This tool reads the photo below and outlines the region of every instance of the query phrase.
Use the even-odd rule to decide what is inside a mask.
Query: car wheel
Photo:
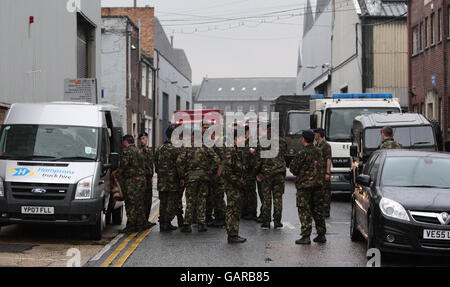
[[[369,214],[368,223],[368,232],[367,245],[367,249],[375,248],[375,241],[374,230],[373,219],[372,214]]]
[[[123,206],[121,206],[121,207],[112,211],[112,224],[115,225],[121,225],[123,220]]]
[[[90,228],[90,236],[91,240],[101,240],[103,231],[106,225],[106,215],[104,211],[105,210],[102,210],[96,221],[96,223],[92,226]]]
[[[350,237],[352,241],[362,241],[363,237],[357,227],[356,210],[355,208],[354,201],[352,201],[352,210],[351,214],[350,231]]]

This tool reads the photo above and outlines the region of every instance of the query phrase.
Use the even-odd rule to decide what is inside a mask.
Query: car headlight
[[[4,185],[3,178],[0,177],[0,197],[4,197]]]
[[[78,182],[76,191],[75,195],[75,199],[90,199],[92,195],[92,183],[93,177],[92,176],[82,179]]]
[[[395,201],[387,198],[382,198],[379,204],[380,208],[380,209],[384,215],[394,218],[407,221],[410,221],[409,217],[405,209],[402,205]]]

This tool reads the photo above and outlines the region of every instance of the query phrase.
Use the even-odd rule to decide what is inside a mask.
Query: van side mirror
[[[369,175],[360,174],[362,175],[358,175],[356,179],[356,183],[361,185],[364,186],[369,187],[371,183],[371,179]]]
[[[351,146],[350,147],[350,156],[354,158],[358,157],[358,150],[357,146],[353,145]]]

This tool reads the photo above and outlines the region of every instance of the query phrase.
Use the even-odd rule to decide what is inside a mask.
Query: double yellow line
[[[112,267],[122,267],[129,257],[135,250],[146,236],[150,233],[154,226],[147,230],[138,237],[124,254],[120,258]],[[138,235],[138,232],[129,235],[110,255],[100,266],[103,267],[109,267],[116,258],[123,250],[127,246],[130,241]],[[159,207],[150,217],[150,221],[153,221],[156,216],[157,216],[159,212]]]

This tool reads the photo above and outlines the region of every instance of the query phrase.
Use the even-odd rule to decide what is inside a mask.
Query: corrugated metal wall
[[[407,26],[405,21],[400,23],[392,23],[381,25],[373,26],[373,71],[374,75],[373,82],[373,88],[387,87],[394,88],[399,88],[403,87],[407,88],[408,84],[408,57],[407,34]]]

